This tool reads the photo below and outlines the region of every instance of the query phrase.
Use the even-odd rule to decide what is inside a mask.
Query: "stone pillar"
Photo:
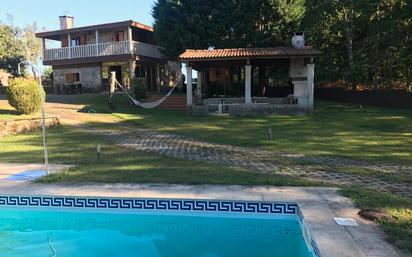
[[[188,112],[191,113],[192,105],[192,67],[190,67],[187,63],[186,68],[186,94],[187,100],[186,98],[187,108]]]
[[[313,110],[314,100],[314,68],[315,64],[311,63],[307,64],[307,105],[308,109],[312,111]]]
[[[252,66],[250,64],[246,64],[248,65],[245,65],[245,102],[246,104],[250,104],[252,103],[251,94],[251,70]]]
[[[197,101],[198,104],[202,104],[202,75],[200,71],[197,71],[197,85],[196,89]]]

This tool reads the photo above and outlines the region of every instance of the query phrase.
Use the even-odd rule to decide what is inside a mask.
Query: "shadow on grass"
[[[15,110],[8,110],[0,109],[0,115],[15,115],[17,116],[21,114],[19,113]]]
[[[39,182],[94,182],[117,183],[167,183],[190,184],[216,184],[239,185],[269,185],[284,186],[288,185],[303,186],[317,186],[322,184],[289,177],[284,177],[274,174],[264,174],[240,168],[194,161],[180,160],[143,152],[127,149],[112,145],[100,138],[92,135],[82,133],[72,128],[61,127],[48,130],[49,153],[50,163],[60,163],[78,165],[73,169],[67,172],[55,174],[42,178]],[[4,149],[0,157],[0,162],[43,162],[43,153],[41,133],[39,132],[5,137],[0,143],[0,148]],[[100,163],[96,162],[96,144],[101,144],[102,154]]]
[[[279,151],[317,156],[337,157],[364,160],[375,162],[404,163],[412,164],[412,111],[404,109],[393,109],[364,106],[361,111],[358,105],[316,101],[314,115],[288,116],[247,117],[215,116],[202,116],[198,117],[188,116],[185,112],[157,109],[145,109],[137,107],[130,107],[129,101],[124,95],[117,95],[114,99],[114,109],[108,108],[108,94],[90,94],[92,95],[67,96],[87,106],[80,111],[95,113],[110,114],[126,122],[132,123],[142,128],[184,135],[209,142],[248,147],[258,147],[273,151]],[[272,128],[273,140],[267,140],[266,132],[268,128]],[[58,96],[63,102],[66,96]]]

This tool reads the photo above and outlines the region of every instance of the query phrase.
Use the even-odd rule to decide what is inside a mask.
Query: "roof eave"
[[[128,21],[125,21],[109,23],[94,25],[79,27],[75,27],[70,29],[60,30],[47,31],[43,32],[39,32],[35,34],[36,37],[41,38],[56,36],[62,35],[70,33],[87,32],[85,31],[100,30],[111,29],[131,26],[136,28],[145,30],[151,32],[153,32],[153,28],[150,26],[131,20],[126,20]]]
[[[320,53],[318,54],[296,55],[289,55],[269,56],[251,56],[231,57],[226,57],[206,58],[179,58],[179,61],[183,62],[198,61],[213,61],[232,60],[236,60],[255,59],[279,59],[298,58],[305,58],[316,57],[320,55]]]

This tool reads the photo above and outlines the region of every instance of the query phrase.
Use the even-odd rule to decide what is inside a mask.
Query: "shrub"
[[[15,78],[9,82],[9,85],[7,89],[7,96],[9,104],[15,108],[19,114],[30,114],[35,112],[40,109],[40,98],[39,85],[37,81],[31,79],[21,78]],[[45,93],[43,89],[43,96],[45,100]]]
[[[136,79],[132,79],[131,83],[132,87],[132,91],[136,99],[142,99],[146,98],[147,90],[147,86],[146,79],[144,78],[134,78]]]

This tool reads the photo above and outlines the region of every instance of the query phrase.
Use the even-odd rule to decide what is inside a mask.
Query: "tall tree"
[[[28,60],[35,64],[38,61],[41,53],[41,40],[35,37],[35,32],[37,31],[37,27],[36,23],[31,25],[27,25],[23,30],[11,24],[0,23],[0,67],[12,73],[13,74],[17,75],[17,67],[18,63],[22,60]]]
[[[24,57],[24,48],[22,43],[19,38],[20,31],[15,27],[8,24],[0,23],[0,68],[6,70],[11,73],[17,76],[17,65]]]
[[[333,0],[329,1],[319,0],[307,0],[306,5],[308,10],[304,20],[303,25],[309,33],[308,41],[322,50],[323,54],[318,63],[320,79],[326,81],[335,81],[341,79],[349,84],[354,89],[360,84],[370,87],[379,88],[392,88],[411,84],[409,59],[408,50],[412,30],[411,25],[411,0],[392,0],[388,1],[376,0]]]
[[[299,27],[305,11],[304,0],[257,0],[253,1],[247,0],[158,0],[153,9],[155,37],[159,44],[164,47],[166,54],[175,58],[186,49],[195,48],[206,48],[211,45],[219,48],[272,46],[282,44],[288,44],[291,32]]]

